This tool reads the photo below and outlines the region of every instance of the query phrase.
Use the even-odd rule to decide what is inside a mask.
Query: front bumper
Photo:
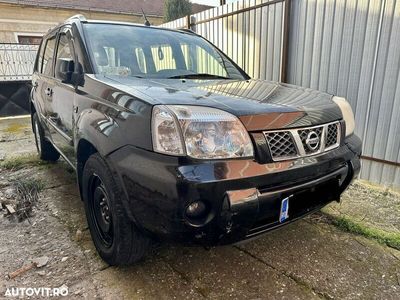
[[[128,214],[138,226],[157,237],[188,243],[211,245],[232,243],[255,236],[293,221],[321,207],[334,200],[339,200],[341,194],[360,170],[361,140],[353,134],[341,147],[318,156],[267,164],[261,164],[251,159],[198,162],[189,161],[185,159],[163,155],[127,146],[111,154],[108,158],[115,173],[123,184],[128,199],[124,204]],[[204,219],[194,222],[184,214],[189,204],[199,200],[205,203],[209,211]],[[282,198],[290,197],[289,219],[282,223],[278,221]]]

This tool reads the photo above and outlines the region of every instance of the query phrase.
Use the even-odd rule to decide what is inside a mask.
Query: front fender
[[[126,145],[132,145],[136,147],[150,150],[152,149],[150,121],[151,115],[151,106],[145,107],[141,113],[132,112],[96,103],[95,105],[82,111],[76,120],[75,131],[75,142],[76,152],[80,140],[84,139],[91,143],[102,156],[105,157],[114,151]]]
[[[114,147],[115,143],[112,143],[110,136],[110,133],[118,126],[116,122],[111,118],[105,114],[95,110],[91,109],[85,109],[79,116],[76,122],[75,131],[75,140],[77,141],[75,144],[76,152],[78,151],[78,147],[81,140],[85,140],[92,144],[101,155],[105,156],[109,153],[115,150]],[[110,129],[107,131],[104,130],[107,125]],[[113,133],[113,138],[115,135]]]

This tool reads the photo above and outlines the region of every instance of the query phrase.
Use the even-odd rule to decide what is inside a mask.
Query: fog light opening
[[[186,215],[190,218],[200,218],[205,215],[206,209],[206,205],[201,201],[196,201],[187,206],[186,211]]]
[[[204,202],[200,200],[191,203],[186,207],[185,212],[186,217],[190,223],[197,225],[199,225],[205,222],[208,218],[210,211],[209,206]]]

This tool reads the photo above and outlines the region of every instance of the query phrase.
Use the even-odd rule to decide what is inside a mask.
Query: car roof
[[[50,34],[57,30],[61,27],[67,25],[71,25],[74,23],[84,23],[99,24],[122,25],[132,26],[144,28],[148,28],[176,32],[194,34],[192,35],[197,35],[196,33],[189,29],[174,29],[155,26],[149,26],[142,24],[130,22],[115,21],[103,20],[87,19],[82,15],[74,15],[68,19],[63,22],[59,24],[55,27],[50,29],[49,30],[45,37]]]

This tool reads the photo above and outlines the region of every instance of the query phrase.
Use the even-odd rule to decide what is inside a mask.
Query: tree
[[[188,0],[165,0],[164,9],[164,20],[167,22],[183,17],[187,15],[190,15],[192,11],[192,5],[190,1]]]

